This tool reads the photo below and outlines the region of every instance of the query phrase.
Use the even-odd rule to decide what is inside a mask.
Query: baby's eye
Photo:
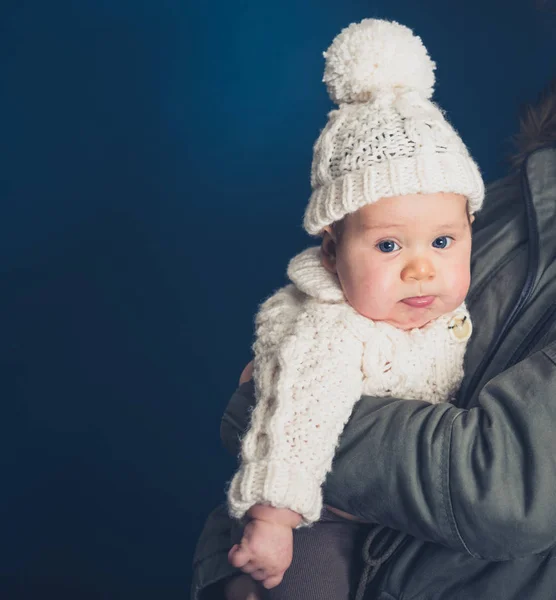
[[[436,248],[440,249],[444,249],[450,246],[453,240],[451,237],[445,236],[441,236],[437,238],[436,238],[432,244],[433,247]]]
[[[377,247],[381,252],[386,253],[390,253],[401,248],[400,247],[397,243],[392,240],[385,240],[379,243],[378,242]]]

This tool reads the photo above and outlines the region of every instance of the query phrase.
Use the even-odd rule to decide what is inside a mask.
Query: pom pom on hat
[[[471,213],[480,210],[484,196],[484,184],[479,170],[454,128],[447,122],[441,109],[430,100],[435,82],[435,66],[422,42],[409,28],[394,22],[367,18],[342,30],[324,54],[326,61],[324,80],[333,101],[340,105],[338,110],[330,111],[327,123],[315,144],[311,174],[312,194],[304,216],[304,229],[311,235],[321,235],[324,228],[367,205],[394,196],[450,192],[466,196]]]
[[[326,63],[324,78],[330,97],[336,104],[366,102],[382,93],[392,93],[397,89],[414,90],[428,100],[432,95],[435,79],[434,73],[435,65],[422,42],[409,28],[398,23],[375,19],[366,19],[358,23],[351,24],[338,35],[325,53]]]

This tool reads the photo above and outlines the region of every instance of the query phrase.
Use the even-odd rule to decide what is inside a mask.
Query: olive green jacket
[[[385,600],[465,600],[546,600],[556,597],[556,421],[556,146],[547,145],[527,155],[520,173],[489,186],[485,206],[475,224],[471,288],[467,302],[475,326],[466,357],[466,374],[457,402],[438,405],[392,398],[362,397],[344,431],[331,472],[324,487],[325,502],[382,527],[381,543],[367,549],[373,569],[367,597]],[[222,506],[210,516],[197,546],[191,599],[211,598],[210,586],[234,572],[226,561],[233,526]],[[248,424],[248,410],[254,400],[252,384],[245,384],[233,395],[222,421],[223,441],[230,452],[238,453],[240,436]]]

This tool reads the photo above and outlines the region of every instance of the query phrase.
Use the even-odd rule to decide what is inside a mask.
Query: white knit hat
[[[484,184],[478,168],[457,133],[445,119],[441,111],[430,99],[433,93],[435,64],[430,58],[420,38],[414,35],[410,29],[397,23],[373,19],[366,19],[359,23],[352,24],[341,32],[324,55],[326,59],[324,78],[330,97],[340,108],[329,113],[329,121],[315,144],[311,176],[312,194],[304,218],[304,227],[310,235],[317,235],[327,226],[364,206],[385,197],[421,193],[453,192],[467,197],[471,214],[480,209],[484,196]]]

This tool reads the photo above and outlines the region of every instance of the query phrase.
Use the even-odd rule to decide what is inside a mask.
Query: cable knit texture
[[[366,19],[344,29],[324,54],[326,61],[324,79],[331,97],[340,107],[329,113],[329,120],[315,144],[311,176],[312,194],[304,218],[304,227],[310,235],[317,235],[327,226],[362,207],[383,198],[408,194],[449,192],[464,195],[468,200],[471,213],[480,209],[484,198],[484,184],[478,168],[458,134],[445,118],[441,110],[430,99],[433,91],[435,66],[421,40],[408,28],[397,23],[374,19]]]
[[[321,486],[330,468],[339,437],[357,401],[363,394],[421,400],[434,403],[449,401],[461,383],[466,340],[457,340],[449,326],[455,315],[469,319],[465,306],[428,324],[424,328],[404,331],[382,322],[375,322],[358,314],[346,301],[337,277],[325,270],[321,263],[319,248],[310,248],[293,259],[288,267],[288,275],[292,283],[278,291],[262,305],[256,319],[255,364],[254,377],[257,403],[252,413],[250,428],[243,441],[240,468],[232,480],[228,493],[230,513],[240,519],[253,504],[267,504],[301,513],[304,525],[318,520],[322,509]]]

